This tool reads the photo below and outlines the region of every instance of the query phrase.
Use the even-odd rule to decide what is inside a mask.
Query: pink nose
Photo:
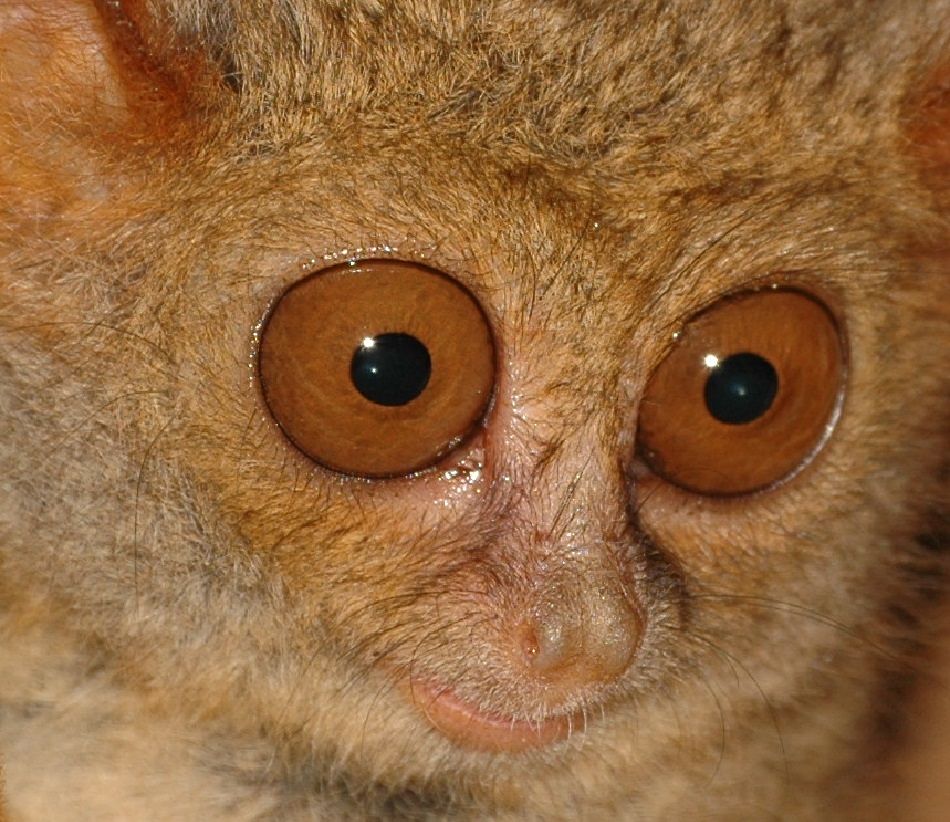
[[[544,590],[529,613],[519,622],[515,632],[516,653],[531,674],[560,690],[571,692],[590,686],[612,682],[622,676],[633,661],[641,633],[639,616],[618,584],[602,581],[574,580],[565,584],[555,584]]]

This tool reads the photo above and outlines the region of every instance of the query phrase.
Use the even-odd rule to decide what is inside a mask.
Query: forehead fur
[[[427,0],[318,3],[296,0],[262,3],[239,0],[152,0],[149,17],[178,43],[212,54],[240,98],[242,107],[264,121],[267,134],[278,141],[299,138],[302,119],[336,132],[399,132],[409,123],[428,139],[465,141],[525,162],[539,161],[583,168],[594,160],[613,174],[636,162],[642,165],[681,155],[681,162],[715,154],[715,162],[742,165],[750,135],[766,121],[784,135],[796,134],[802,151],[821,141],[812,124],[831,121],[829,112],[841,112],[835,128],[871,128],[915,78],[907,77],[939,51],[940,21],[950,23],[947,3],[902,1],[867,3],[769,0],[749,5],[731,0],[627,3],[605,2],[435,2]]]

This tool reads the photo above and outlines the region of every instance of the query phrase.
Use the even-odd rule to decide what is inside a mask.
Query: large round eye
[[[789,476],[810,459],[829,434],[843,387],[844,351],[839,329],[829,310],[812,297],[793,289],[745,293],[724,299],[692,319],[680,333],[673,351],[661,362],[647,384],[641,408],[638,429],[639,455],[655,474],[690,491],[713,495],[741,494],[763,489]]]
[[[296,283],[281,296],[262,328],[259,355],[259,373],[264,400],[284,434],[304,453],[320,464],[344,473],[369,477],[397,476],[429,467],[458,445],[481,421],[491,396],[494,379],[494,351],[488,323],[477,302],[461,285],[427,266],[402,261],[366,260],[327,268]]]

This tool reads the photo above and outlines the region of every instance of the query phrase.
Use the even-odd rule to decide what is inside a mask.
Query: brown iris
[[[403,261],[363,260],[318,271],[291,286],[280,298],[263,326],[259,352],[259,371],[263,397],[277,424],[298,449],[316,462],[343,473],[367,477],[387,477],[410,473],[433,465],[465,439],[481,421],[491,397],[494,380],[494,349],[487,320],[473,296],[455,281],[427,266]]]
[[[640,456],[655,474],[690,491],[713,495],[736,495],[765,488],[789,476],[810,459],[829,434],[843,386],[844,350],[838,326],[826,306],[801,291],[788,289],[745,293],[724,299],[692,319],[679,335],[675,347],[650,377],[641,406],[638,437]]]

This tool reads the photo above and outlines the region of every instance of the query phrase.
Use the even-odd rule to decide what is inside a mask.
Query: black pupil
[[[748,423],[760,417],[769,409],[777,393],[778,379],[775,369],[765,358],[752,353],[738,353],[728,357],[713,367],[705,385],[704,394],[706,405],[712,416],[721,422],[735,425]]]
[[[386,406],[400,406],[408,403],[420,395],[428,384],[431,372],[431,361],[427,348],[415,337],[402,333],[385,333],[364,340],[354,353],[351,363],[351,378],[354,385],[365,398],[376,404]]]

